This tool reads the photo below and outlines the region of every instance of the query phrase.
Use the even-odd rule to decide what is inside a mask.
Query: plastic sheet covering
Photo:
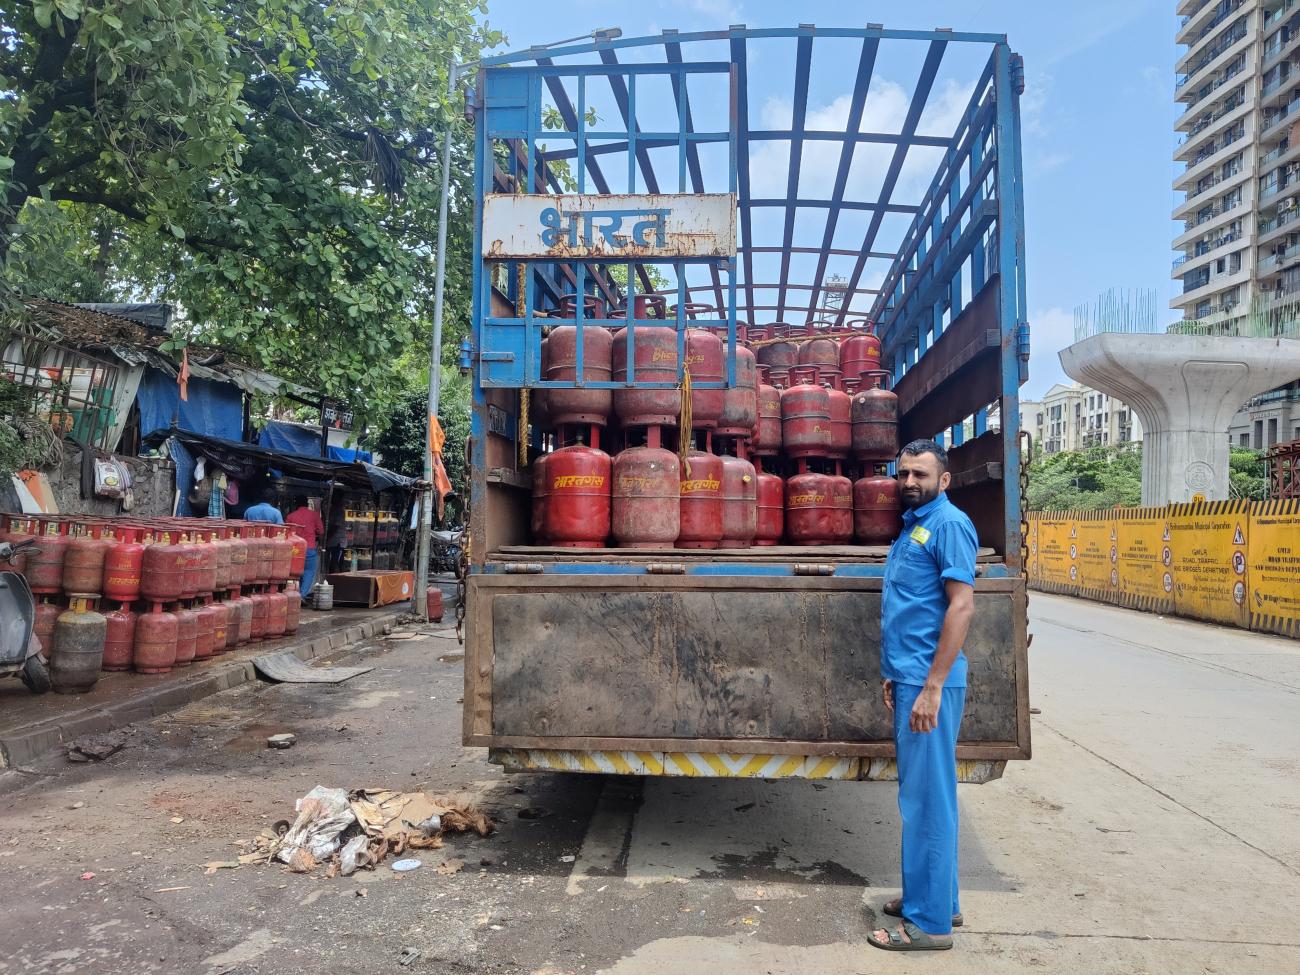
[[[141,435],[146,437],[155,431],[169,429],[176,414],[179,428],[208,436],[238,440],[242,433],[242,392],[233,384],[192,377],[188,383],[188,400],[180,401],[177,380],[154,368],[147,368],[141,379],[137,396],[140,411]]]
[[[188,497],[194,485],[195,459],[188,449],[174,437],[166,441],[165,449],[175,464],[175,482],[177,490],[177,499],[173,515],[177,517],[187,517],[195,515],[188,501]]]
[[[296,424],[270,420],[259,432],[258,445],[268,448],[311,457],[320,457],[320,431]],[[374,458],[370,451],[327,445],[327,459],[344,463],[351,463],[355,461],[371,462]]]

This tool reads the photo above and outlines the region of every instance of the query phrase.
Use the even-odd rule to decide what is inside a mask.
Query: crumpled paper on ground
[[[296,802],[297,817],[291,825],[275,855],[296,872],[309,872],[319,863],[331,857],[340,847],[339,835],[356,821],[345,790],[317,786]]]

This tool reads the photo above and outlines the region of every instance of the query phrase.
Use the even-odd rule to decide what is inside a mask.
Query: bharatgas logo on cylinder
[[[599,488],[604,486],[606,479],[604,475],[559,475],[554,478],[553,489],[557,490],[586,487]]]
[[[715,478],[702,478],[700,479],[685,479],[680,481],[680,489],[682,494],[696,493],[701,492],[715,492],[719,490],[721,482]]]
[[[599,195],[488,194],[483,197],[482,222],[483,257],[491,258],[620,259],[733,257],[736,252],[736,195],[728,193],[709,194],[641,194]]]
[[[812,506],[822,504],[826,501],[826,495],[813,492],[801,494],[794,494],[789,497],[787,507],[793,507]]]

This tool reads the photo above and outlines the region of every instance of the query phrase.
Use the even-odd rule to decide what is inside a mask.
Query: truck
[[[952,500],[973,519],[979,540],[974,619],[966,644],[970,682],[958,749],[959,779],[979,783],[1000,777],[1007,761],[1030,758],[1024,466],[1017,391],[1028,377],[1020,117],[1024,65],[1001,34],[803,26],[622,37],[615,31],[480,61],[466,98],[475,133],[472,324],[461,348],[461,368],[473,375],[467,534],[460,582],[465,664],[463,741],[507,769],[624,775],[887,780],[896,776],[891,722],[879,686],[880,606],[887,544],[624,547],[602,538],[586,548],[547,544],[533,518],[543,485],[533,472],[558,442],[544,412],[556,390],[735,390],[747,334],[832,335],[851,328],[874,330],[897,404],[897,441],[932,437],[949,449]],[[676,375],[652,381],[632,350],[633,368],[595,376],[584,364],[584,330],[626,329],[630,344],[653,326],[677,331]],[[690,329],[720,335],[726,355],[722,376],[691,376]],[[544,343],[559,327],[577,327],[576,366],[567,378],[545,367]],[[612,416],[591,433],[610,454],[639,440]]]

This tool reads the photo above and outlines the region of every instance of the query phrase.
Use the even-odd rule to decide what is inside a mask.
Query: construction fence
[[[1176,615],[1300,638],[1300,499],[1261,502],[1225,501],[1082,512],[1058,511],[1029,513],[1029,585],[1035,590],[1072,595],[1156,613]]]

